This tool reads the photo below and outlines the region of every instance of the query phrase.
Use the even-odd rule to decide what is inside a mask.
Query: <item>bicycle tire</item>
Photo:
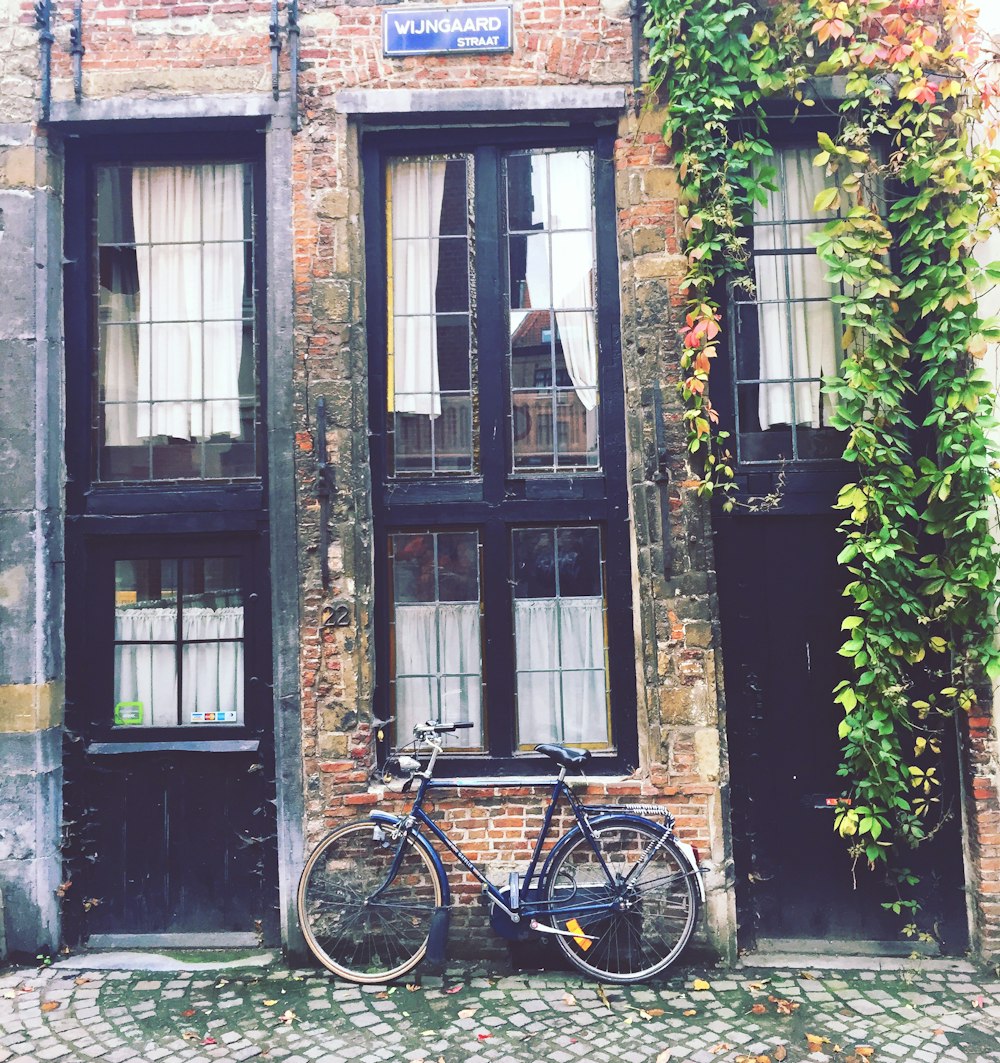
[[[697,923],[699,896],[690,864],[668,836],[628,888],[621,908],[574,913],[570,905],[611,903],[615,888],[641,860],[649,847],[663,836],[665,829],[650,821],[620,817],[593,824],[592,829],[603,859],[616,879],[611,883],[589,839],[582,832],[555,855],[546,879],[545,896],[550,923],[556,930],[579,930],[579,936],[553,935],[565,957],[579,970],[602,981],[623,984],[645,981],[667,969],[684,950]]]
[[[426,952],[432,915],[443,903],[443,888],[431,857],[422,844],[408,836],[400,842],[387,838],[384,828],[369,820],[351,822],[333,830],[309,856],[298,883],[297,906],[300,925],[309,949],[322,965],[343,979],[362,984],[383,984],[399,977],[416,967]],[[400,866],[390,885],[376,899],[372,895],[386,880],[401,843],[403,850]]]

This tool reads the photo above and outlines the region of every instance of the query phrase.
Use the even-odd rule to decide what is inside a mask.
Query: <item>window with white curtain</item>
[[[636,749],[622,374],[615,324],[619,318],[612,129],[588,143],[491,142],[488,130],[445,136],[439,149],[428,134],[386,136],[368,158],[365,185],[386,197],[367,215],[385,225],[380,255],[369,249],[369,351],[374,404],[372,457],[376,540],[377,699],[394,722],[392,741],[403,746],[420,720],[473,724],[446,739],[459,774],[485,762],[502,773],[535,764],[534,746],[553,741],[589,747],[611,771],[635,764]]]
[[[198,725],[241,725],[244,719],[244,610],[238,559],[221,557],[208,558],[119,560],[115,563],[114,724],[120,728],[153,728]]]
[[[828,181],[823,168],[814,166],[815,147],[783,147],[775,150],[776,189],[769,193],[765,204],[756,203],[749,241],[749,269],[743,283],[732,286],[730,301],[730,332],[738,455],[741,463],[838,458],[844,444],[830,427],[834,407],[832,397],[822,391],[823,378],[836,374],[842,355],[837,309],[830,297],[840,292],[825,279],[826,269],[818,257],[812,240],[832,214],[817,216],[812,203]]]
[[[241,162],[180,165],[103,165],[96,168],[97,301],[99,326],[97,368],[97,478],[103,481],[241,478],[257,475],[256,445],[257,401],[253,167]]]

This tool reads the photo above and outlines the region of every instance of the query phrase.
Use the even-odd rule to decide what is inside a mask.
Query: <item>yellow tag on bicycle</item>
[[[566,923],[566,927],[574,936],[573,940],[583,951],[587,951],[591,947],[592,943],[588,937],[584,936],[584,930],[575,917]]]

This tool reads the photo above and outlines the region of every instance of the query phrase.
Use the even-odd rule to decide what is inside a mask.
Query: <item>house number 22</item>
[[[323,606],[321,614],[321,627],[349,627],[351,622],[351,610],[349,604],[342,602],[336,602]]]

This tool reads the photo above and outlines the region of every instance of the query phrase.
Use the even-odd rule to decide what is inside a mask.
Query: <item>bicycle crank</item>
[[[531,930],[545,934],[550,934],[568,937],[578,940],[585,940],[589,942],[594,942],[600,939],[586,935],[579,930],[563,930],[540,923],[536,920],[531,920],[529,924]]]

